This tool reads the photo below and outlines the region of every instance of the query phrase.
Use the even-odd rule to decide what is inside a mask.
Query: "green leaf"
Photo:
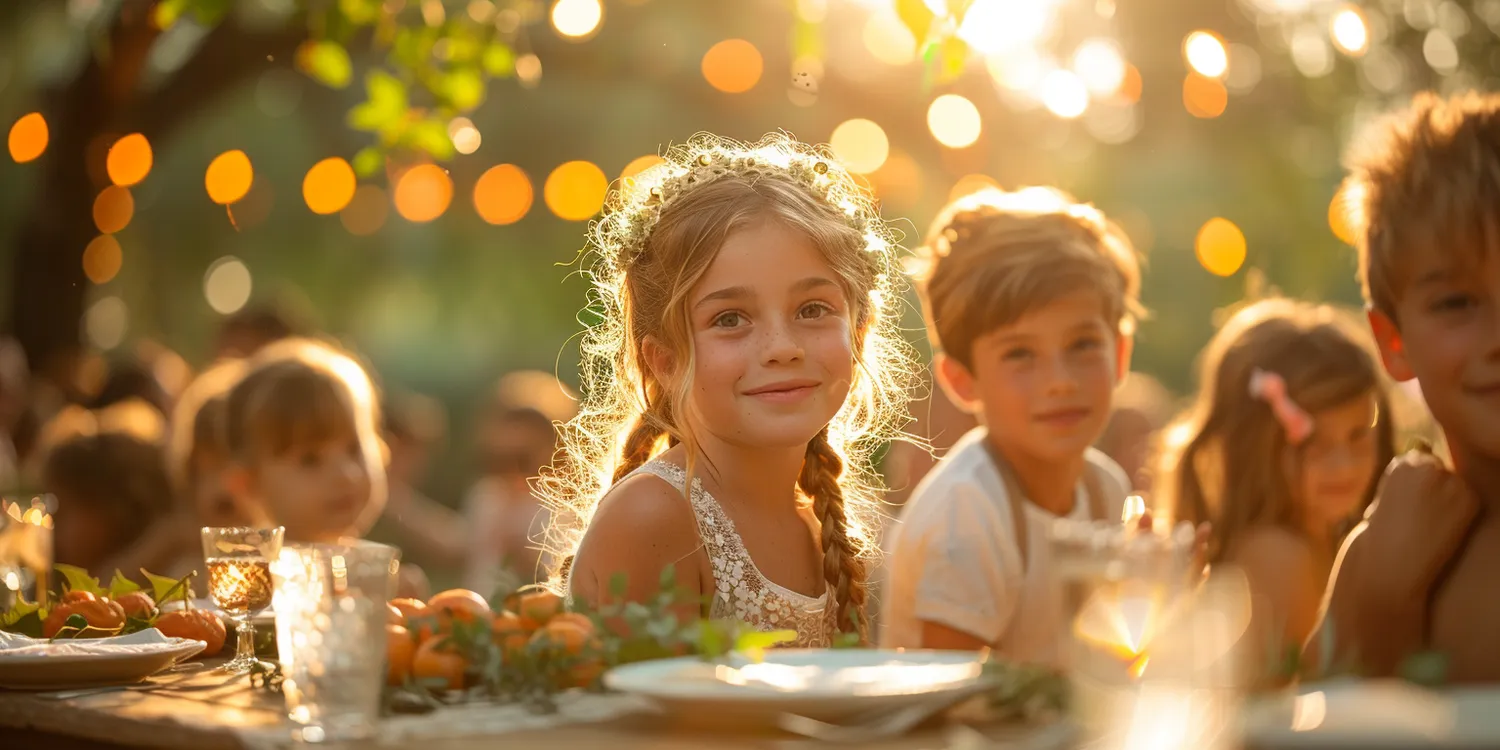
[[[483,78],[477,69],[463,68],[449,73],[443,80],[444,95],[454,108],[460,111],[470,111],[483,102],[486,92]]]
[[[188,581],[193,574],[181,579],[177,579],[156,575],[143,569],[140,571],[152,586],[152,597],[158,606],[172,598],[193,598],[194,594]]]
[[[153,19],[157,27],[164,31],[173,26],[181,16],[188,3],[188,0],[162,0],[155,7],[153,13]]]
[[[911,32],[919,47],[923,45],[929,34],[935,16],[923,0],[896,0],[896,12],[900,20]]]
[[[727,644],[717,622],[709,619],[704,619],[699,622],[698,644],[701,655],[706,658],[715,658],[727,652]]]
[[[371,23],[377,19],[380,13],[380,0],[339,0],[338,7],[348,21],[356,25],[365,25]]]
[[[353,129],[365,132],[374,132],[382,130],[390,123],[390,118],[385,112],[369,103],[365,103],[356,106],[351,109],[347,117],[347,124]]]
[[[309,42],[299,56],[302,68],[309,76],[330,87],[342,89],[348,85],[352,77],[352,64],[347,51],[342,45],[330,40],[321,40],[314,42]]]
[[[366,87],[370,103],[378,107],[390,110],[405,110],[408,105],[406,86],[402,81],[384,70],[377,69],[370,72],[366,77]]]
[[[1401,663],[1398,673],[1405,680],[1427,687],[1440,687],[1446,683],[1449,667],[1447,655],[1436,651],[1428,651],[1411,655]]]
[[[765,632],[747,630],[737,635],[734,650],[739,651],[756,651],[773,647],[779,644],[794,642],[797,636],[796,630],[781,630]]]
[[[851,649],[860,647],[860,638],[858,633],[850,632],[846,633],[841,633],[834,637],[831,644],[831,648],[836,649]]]
[[[608,591],[613,599],[623,599],[628,589],[628,574],[623,571],[618,571],[611,576],[608,585]]]
[[[153,624],[151,621],[133,617],[127,617],[125,624],[121,631],[121,635],[133,633],[152,628]]]
[[[355,154],[352,165],[357,175],[363,178],[368,178],[378,173],[384,165],[385,161],[384,156],[380,150],[374,147],[365,147]]]
[[[111,598],[117,598],[126,594],[140,591],[141,587],[137,584],[124,576],[122,572],[116,569],[113,577],[109,585],[108,593]]]
[[[102,588],[98,580],[91,575],[87,570],[76,566],[59,564],[54,567],[63,577],[68,591],[81,591],[91,593],[97,596],[107,595],[106,591]]]
[[[437,160],[444,161],[453,158],[454,148],[444,123],[435,119],[429,118],[413,123],[408,129],[403,140],[408,146],[425,152]]]
[[[481,64],[486,73],[490,76],[504,78],[512,76],[514,72],[515,56],[510,47],[500,42],[492,42],[484,50],[481,57]]]
[[[15,632],[12,627],[29,615],[36,615],[40,613],[41,604],[32,602],[18,601],[11,609],[0,615],[0,629],[11,630]]]
[[[662,592],[675,592],[677,583],[675,566],[669,565],[662,570],[659,579],[659,587]]]
[[[43,637],[44,622],[39,609],[34,609],[39,605],[31,604],[17,606],[25,606],[34,608],[19,615],[14,621],[0,626],[5,631],[37,638]]]

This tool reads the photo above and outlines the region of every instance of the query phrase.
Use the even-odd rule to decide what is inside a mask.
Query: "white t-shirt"
[[[1051,568],[1047,525],[1054,516],[1023,499],[1008,498],[1005,483],[984,442],[987,433],[982,426],[967,433],[917,487],[891,537],[887,560],[887,585],[882,607],[882,648],[920,648],[922,621],[934,622],[972,634],[990,644],[997,654],[1016,661],[1056,665],[1061,641],[1062,593]],[[1086,452],[1087,471],[1097,472],[1106,518],[1119,520],[1129,484],[1121,468],[1105,455],[1092,448]],[[1024,517],[1029,526],[1028,559],[1023,567],[1010,502],[1024,502]],[[1091,511],[1083,480],[1079,481],[1070,518],[1088,519]]]

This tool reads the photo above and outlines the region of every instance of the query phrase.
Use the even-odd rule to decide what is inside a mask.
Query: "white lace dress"
[[[690,497],[701,539],[712,565],[715,587],[709,613],[711,618],[739,620],[761,631],[794,630],[798,636],[792,647],[828,647],[835,633],[828,604],[829,590],[819,597],[809,597],[781,586],[767,579],[755,565],[730,519],[716,500],[703,487],[695,477]],[[648,473],[661,478],[682,492],[686,481],[686,470],[674,464],[658,460],[643,465],[634,473]]]

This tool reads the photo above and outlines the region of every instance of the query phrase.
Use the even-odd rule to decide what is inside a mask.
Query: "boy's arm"
[[[993,644],[999,640],[1014,613],[1016,592],[1007,582],[1007,572],[1020,561],[1006,558],[1005,547],[1014,537],[1012,530],[996,523],[993,501],[976,488],[958,486],[944,500],[944,516],[926,532],[926,540],[919,564],[921,569],[916,588],[915,616],[922,624],[922,646],[928,649],[976,650]]]

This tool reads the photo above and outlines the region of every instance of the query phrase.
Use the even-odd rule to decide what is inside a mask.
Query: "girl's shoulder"
[[[1319,554],[1311,540],[1293,530],[1273,525],[1260,525],[1242,531],[1226,550],[1224,561],[1241,569],[1253,580],[1276,581],[1283,580],[1318,579]]]
[[[680,547],[683,554],[690,552],[699,545],[696,514],[684,492],[668,478],[651,471],[639,471],[625,478],[611,488],[600,501],[588,528],[588,535],[605,544],[619,543],[624,544],[649,540],[652,547]]]

